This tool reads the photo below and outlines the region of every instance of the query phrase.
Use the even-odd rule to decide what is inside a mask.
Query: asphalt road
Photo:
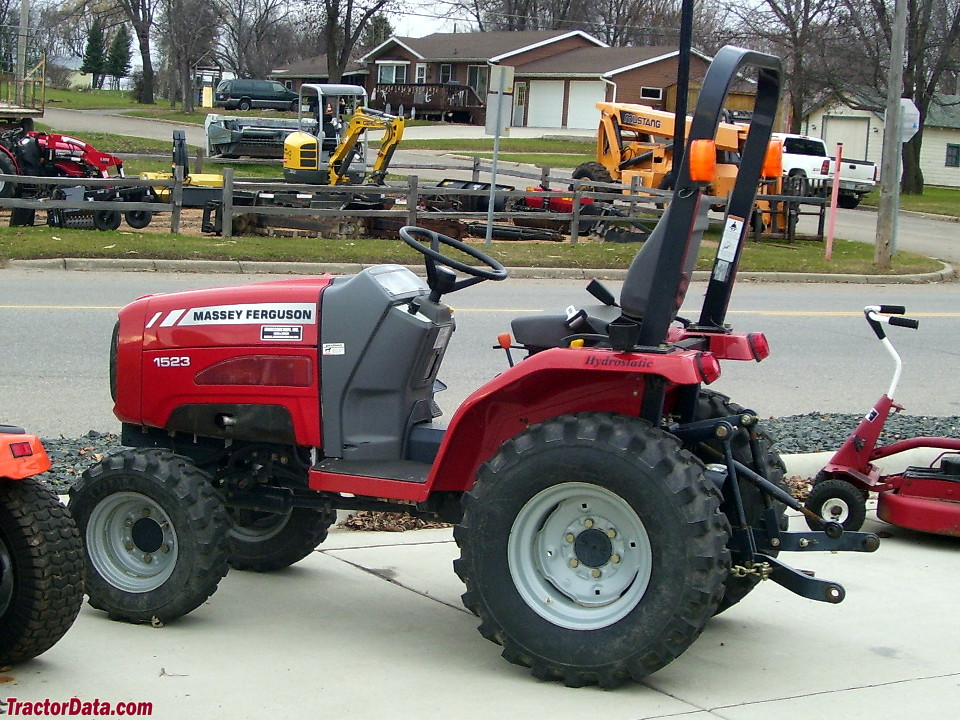
[[[895,329],[893,336],[904,357],[905,367],[899,400],[914,414],[960,415],[960,375],[955,371],[960,350],[960,284],[888,285],[767,284],[740,282],[735,290],[728,319],[736,330],[767,333],[773,355],[762,363],[727,362],[715,387],[766,417],[815,411],[864,412],[888,386],[893,365],[862,319],[861,307],[870,303],[904,304],[922,323],[919,331]],[[108,390],[108,345],[118,308],[142,294],[268,280],[268,276],[4,270],[0,271],[0,328],[5,344],[4,383],[0,384],[0,420],[21,424],[43,435],[78,435],[90,430],[117,431]],[[437,397],[447,419],[466,396],[506,367],[502,351],[492,349],[498,334],[509,329],[509,319],[527,313],[560,311],[571,303],[588,304],[592,300],[577,281],[508,280],[502,283],[487,282],[448,297],[456,312],[458,327],[440,375],[450,388]],[[695,317],[703,287],[696,283],[688,294],[683,312]]]

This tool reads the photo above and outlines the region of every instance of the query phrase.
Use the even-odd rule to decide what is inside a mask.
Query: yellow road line
[[[0,305],[0,309],[29,310],[119,310],[123,306],[91,306],[69,305]]]

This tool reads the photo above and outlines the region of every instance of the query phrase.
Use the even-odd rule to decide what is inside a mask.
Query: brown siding
[[[594,44],[579,36],[574,36],[563,40],[550,43],[541,47],[506,58],[503,64],[508,64],[513,66],[517,66],[556,55],[571,50],[584,47],[596,47]]]
[[[670,110],[674,108],[675,89],[677,76],[677,58],[674,57],[612,77],[617,86],[617,102],[645,104],[658,109]],[[691,60],[690,74],[691,84],[698,87],[705,74],[708,64],[695,55]],[[663,89],[662,100],[658,102],[641,97],[641,87],[658,87]]]

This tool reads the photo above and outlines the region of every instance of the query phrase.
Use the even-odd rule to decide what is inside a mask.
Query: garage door
[[[548,127],[557,128],[561,127],[563,105],[564,87],[563,81],[530,81],[529,104],[527,125],[531,127]]]
[[[584,81],[575,81],[570,83],[570,87],[567,116],[567,127],[595,130],[598,126],[600,117],[599,111],[596,107],[596,103],[605,100],[605,86],[604,82]]]
[[[854,160],[867,160],[867,145],[869,133],[869,119],[864,117],[847,117],[827,116],[824,122],[825,129],[823,138],[827,145],[829,155],[834,156],[837,143],[843,143],[843,157]]]

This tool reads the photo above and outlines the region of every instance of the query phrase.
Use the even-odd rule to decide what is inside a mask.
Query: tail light
[[[721,374],[721,370],[719,362],[713,354],[709,353],[697,353],[696,361],[699,374],[703,383],[710,384],[719,378]]]
[[[29,441],[20,441],[18,442],[14,442],[9,444],[13,457],[16,458],[27,457],[33,455],[33,450]]]
[[[830,171],[830,161],[831,160],[827,159],[823,161],[821,168],[821,175],[829,175]]]
[[[770,355],[770,347],[768,341],[763,333],[750,333],[747,337],[750,348],[755,360],[758,362],[764,359]]]

